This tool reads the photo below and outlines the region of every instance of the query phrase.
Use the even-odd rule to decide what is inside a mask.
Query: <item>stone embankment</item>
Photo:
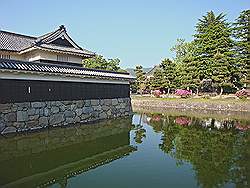
[[[39,129],[48,127],[65,126],[69,124],[83,123],[90,122],[103,119],[107,119],[117,117],[126,116],[132,114],[132,111],[130,98],[120,98],[116,99],[101,99],[87,100],[65,101],[57,101],[35,102],[13,103],[4,104],[0,104],[0,133],[4,134],[16,132],[20,132]]]
[[[162,99],[146,97],[132,97],[132,101],[131,101],[133,108],[148,109],[157,108],[162,109],[166,108],[181,109],[190,109],[205,110],[224,111],[245,112],[250,112],[250,102],[248,101],[222,101],[216,100],[218,101],[206,100],[199,100],[201,101],[190,99],[173,99],[175,100]]]

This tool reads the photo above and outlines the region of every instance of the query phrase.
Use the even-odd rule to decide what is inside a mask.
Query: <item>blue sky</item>
[[[229,21],[233,21],[243,9],[249,9],[250,5],[249,1],[245,0],[180,0],[176,1],[172,0],[122,0],[84,0],[80,1],[74,0],[69,1],[59,0],[1,0],[0,23],[0,29],[25,34],[37,36],[56,29],[63,23],[66,27],[68,32],[75,41],[81,46],[109,58],[121,58],[121,67],[134,67],[139,64],[145,67],[150,67],[158,63],[165,57],[173,57],[170,48],[174,45],[177,38],[183,38],[190,42],[195,31],[195,25],[198,19],[208,11],[212,10],[216,13],[225,12]]]

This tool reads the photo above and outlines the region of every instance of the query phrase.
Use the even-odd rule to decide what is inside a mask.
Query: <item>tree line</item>
[[[210,84],[213,92],[214,91],[221,94],[224,92],[234,92],[242,88],[247,79],[249,81],[249,64],[250,36],[249,32],[250,24],[250,10],[243,10],[233,23],[228,22],[224,13],[217,15],[212,11],[206,13],[203,17],[199,19],[195,27],[196,31],[193,41],[187,42],[183,39],[178,39],[175,45],[171,49],[175,54],[175,58],[173,59],[166,58],[162,60],[158,69],[155,70],[151,79],[147,79],[141,65],[137,66],[135,70],[136,74],[136,81],[132,87],[137,90],[142,91],[147,89],[152,90],[159,89],[168,91],[175,89],[190,89],[197,92]]]

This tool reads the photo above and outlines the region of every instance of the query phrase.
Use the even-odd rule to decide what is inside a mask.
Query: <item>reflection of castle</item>
[[[63,187],[67,185],[67,180],[71,177],[97,167],[108,163],[129,154],[136,149],[129,145],[129,134],[131,122],[130,118],[126,119],[105,121],[94,125],[93,124],[79,127],[72,127],[50,130],[47,132],[43,132],[12,138],[4,138],[0,139],[0,149],[1,153],[0,160],[0,164],[1,168],[0,173],[0,186],[17,187],[42,187],[57,183]]]

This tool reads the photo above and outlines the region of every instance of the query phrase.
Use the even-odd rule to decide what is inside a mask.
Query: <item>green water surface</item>
[[[182,187],[250,187],[250,122],[249,118],[237,119],[232,116],[222,117],[198,116],[187,116],[182,113],[169,114],[164,112],[159,114],[155,113],[136,113],[131,117],[109,120],[92,124],[62,128],[56,128],[34,133],[12,136],[0,137],[0,187],[57,187],[116,188],[129,188]]]

